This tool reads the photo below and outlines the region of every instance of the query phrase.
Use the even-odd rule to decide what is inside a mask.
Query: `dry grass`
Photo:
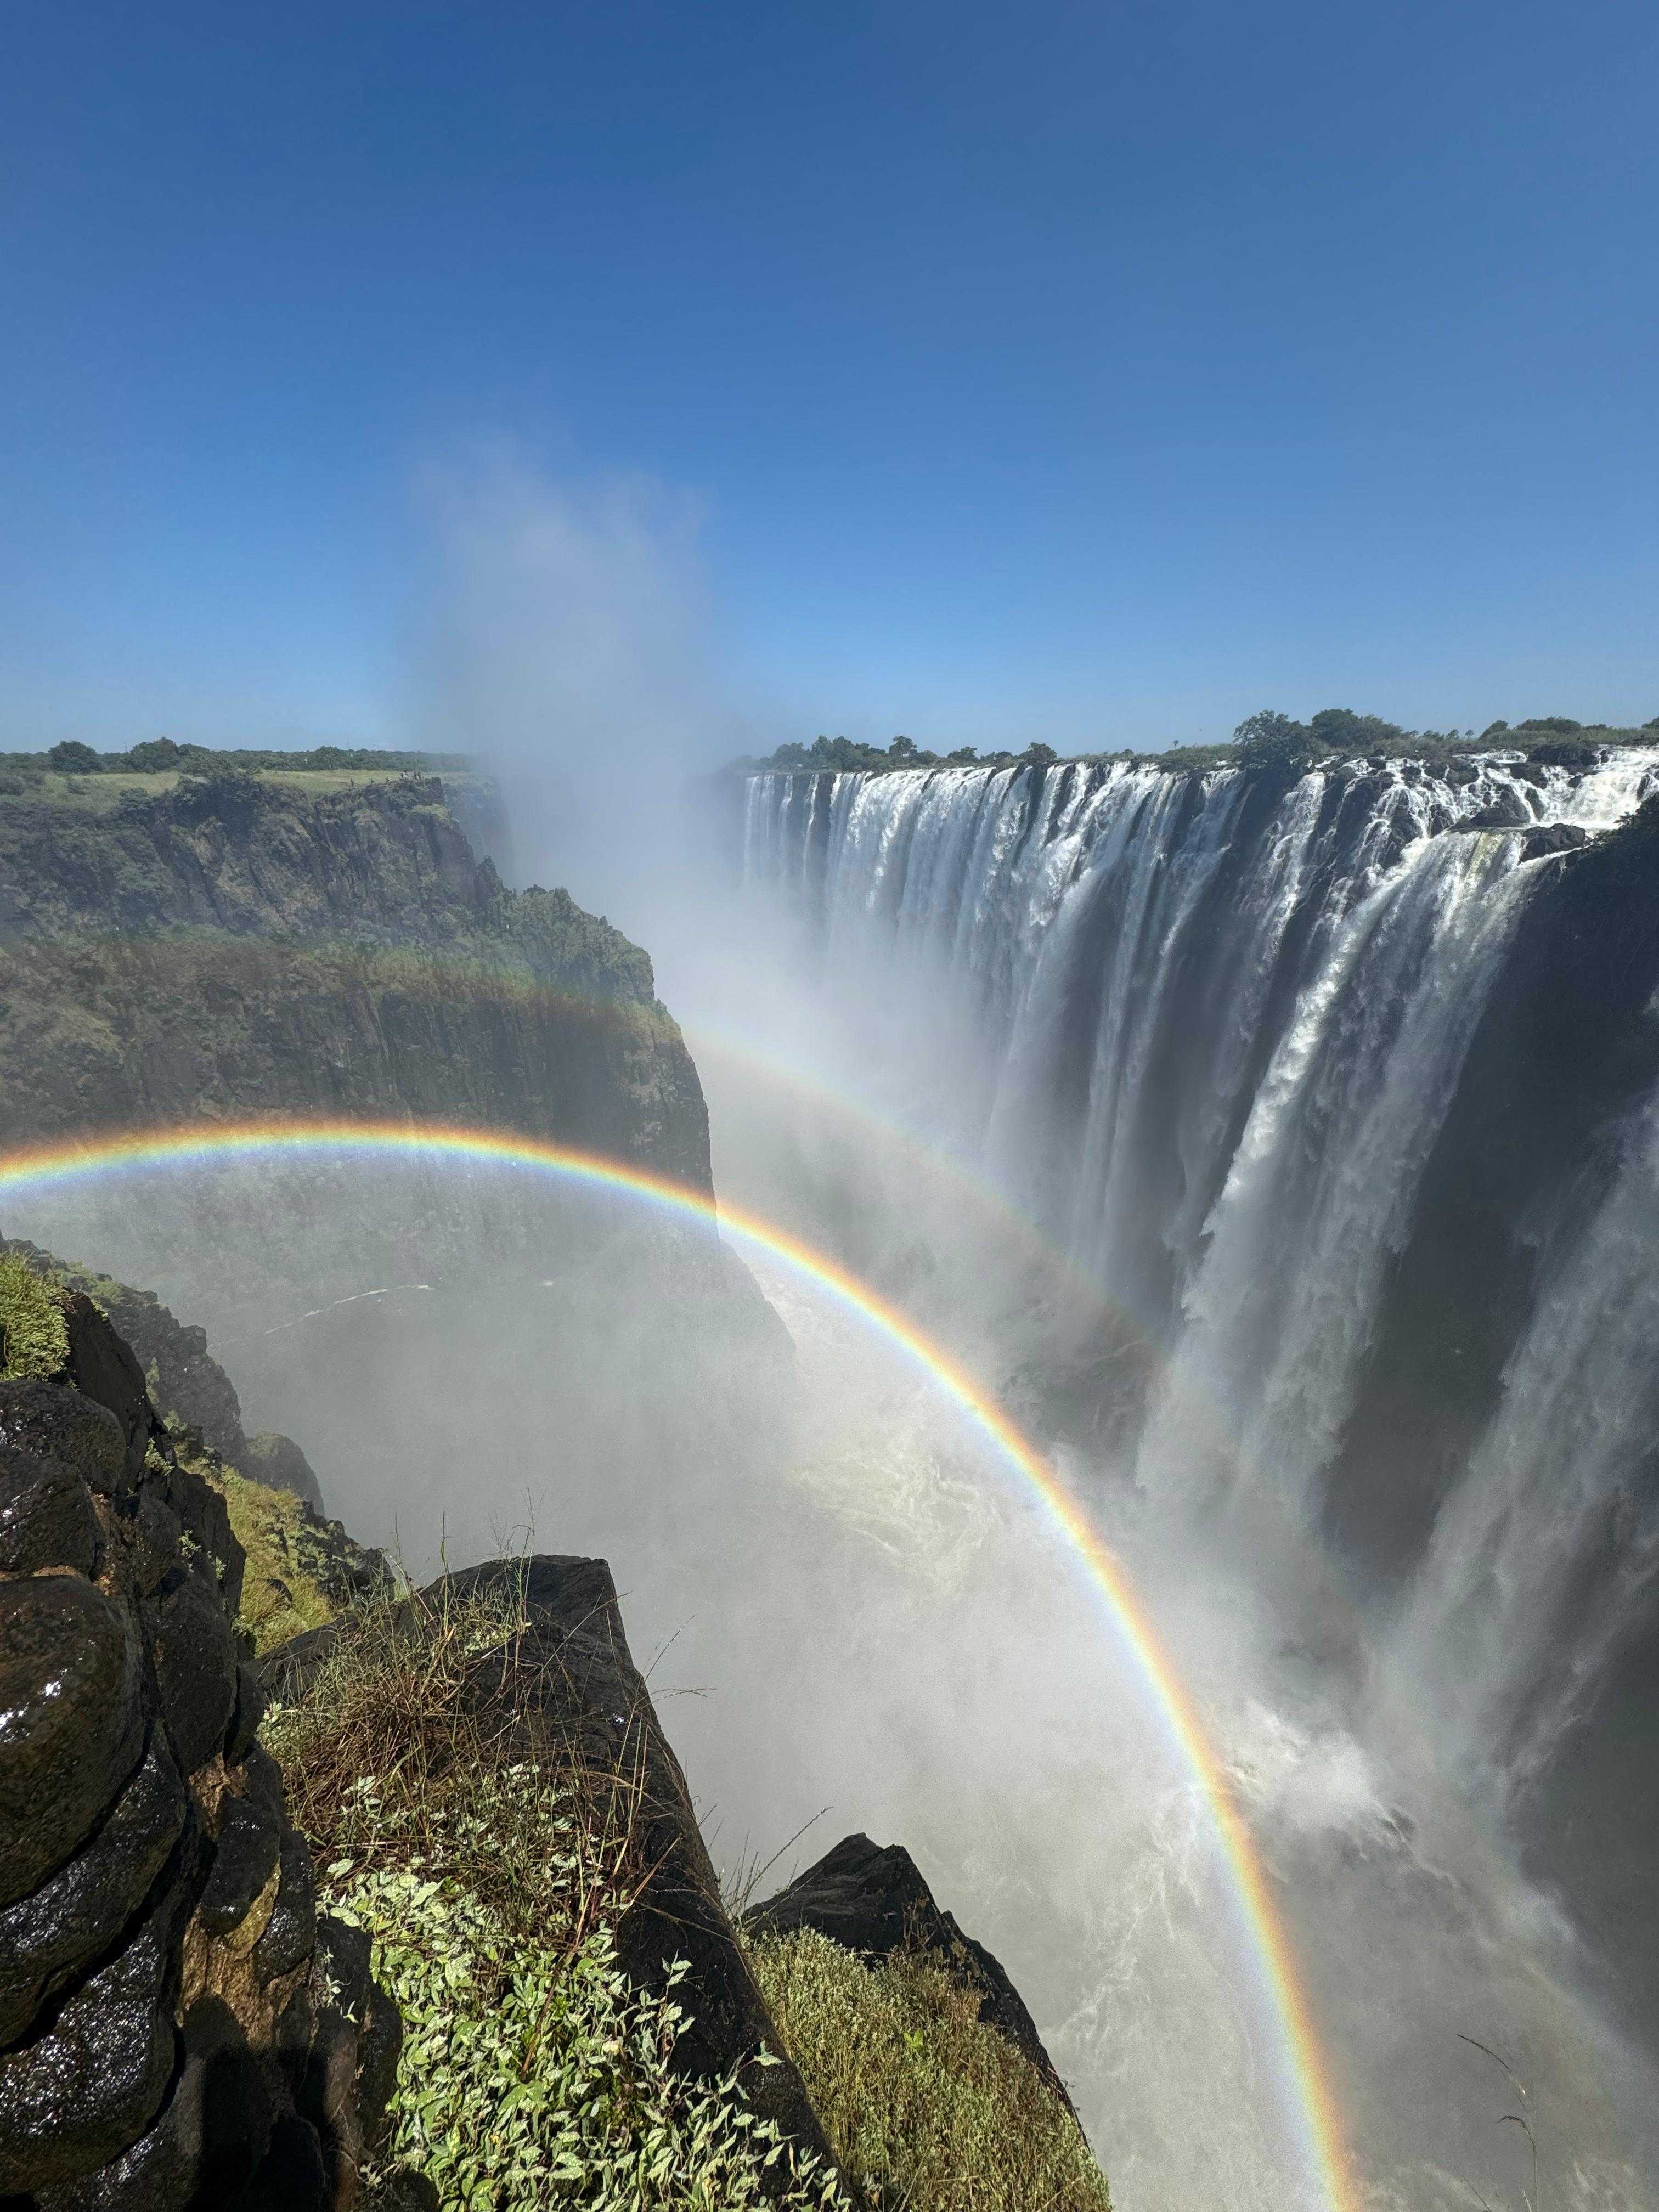
[[[814,1930],[761,1940],[751,1954],[757,1978],[813,2105],[847,2170],[866,2191],[872,2212],[1110,2212],[1109,2189],[1075,2122],[1023,2055],[978,2018],[977,1997],[925,1955],[902,1953],[873,1967]]]

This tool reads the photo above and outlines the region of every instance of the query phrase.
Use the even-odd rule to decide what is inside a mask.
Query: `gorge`
[[[511,890],[480,863],[430,779],[343,791],[243,774],[139,794],[101,821],[26,802],[0,824],[8,1132],[29,1145],[114,1148],[99,1172],[8,1180],[0,1228],[118,1278],[135,1344],[157,1328],[140,1284],[203,1323],[240,1401],[234,1434],[297,1437],[359,1542],[386,1547],[417,1580],[528,1545],[611,1560],[635,1649],[717,1862],[787,1879],[838,1833],[898,1837],[1007,1968],[1127,2211],[1494,2203],[1531,2189],[1491,2050],[1527,2087],[1548,2186],[1584,2212],[1651,2203],[1651,1257],[1658,1207],[1659,752],[1622,746],[1585,765],[1470,751],[1331,764],[1303,776],[1129,762],[754,775],[684,826],[684,866],[652,887],[647,955],[562,891]],[[198,1330],[155,1335],[159,1404]],[[731,800],[741,800],[743,880],[720,879]],[[1249,1867],[1218,1850],[1218,1803],[1248,1828]],[[541,1156],[573,1146],[613,1168],[584,1182]],[[1122,1595],[1103,1596],[1085,1547],[1104,1541]],[[1052,1485],[1082,1544],[1046,1508],[1018,1452]]]

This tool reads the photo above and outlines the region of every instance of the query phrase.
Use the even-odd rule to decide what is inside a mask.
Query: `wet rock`
[[[219,1749],[225,1740],[236,1705],[238,1659],[231,1625],[219,1595],[204,1573],[180,1571],[176,1586],[166,1594],[159,1608],[155,1661],[161,1711],[185,1770],[189,1772]]]
[[[164,1742],[154,1737],[143,1762],[97,1833],[70,1863],[39,1889],[0,1912],[0,2046],[14,2044],[25,2032],[47,1997],[109,1950],[142,1905],[184,1828],[187,1805],[181,1778]]]
[[[219,1571],[219,1586],[228,1610],[234,1617],[240,1605],[245,1557],[232,1529],[225,1498],[199,1472],[175,1462],[167,1471],[167,1499],[191,1542],[213,1562]]]
[[[280,1828],[264,1808],[244,1800],[233,1798],[227,1808],[216,1843],[210,1875],[198,1908],[199,1921],[210,1935],[228,1935],[240,1924],[276,1869],[280,1844]]]
[[[1504,785],[1487,805],[1454,826],[1466,831],[1500,830],[1528,827],[1534,817],[1519,793],[1512,786]]]
[[[1523,860],[1529,860],[1576,849],[1584,845],[1589,841],[1589,832],[1583,826],[1560,823],[1538,826],[1528,831],[1522,841],[1522,855]]]
[[[0,1443],[58,1462],[83,1479],[94,1492],[106,1494],[125,1485],[127,1443],[116,1416],[103,1406],[55,1382],[28,1378],[0,1381]]]
[[[62,1301],[68,1332],[68,1375],[77,1390],[86,1398],[106,1407],[118,1420],[131,1471],[137,1474],[152,1430],[156,1425],[149,1403],[143,1370],[128,1346],[119,1337],[97,1304],[83,1292],[69,1292]]]
[[[282,1837],[279,1853],[279,1889],[270,1916],[254,1950],[254,1970],[258,1979],[265,1984],[289,1973],[313,1956],[317,1939],[318,1918],[313,1867],[308,1846],[298,1832],[290,1829]]]
[[[979,1998],[979,2018],[1022,2051],[1070,2110],[1070,2100],[1024,2002],[1001,1965],[987,1948],[963,1931],[953,1915],[939,1907],[915,1863],[902,1846],[879,1847],[860,1832],[847,1838],[781,1891],[746,1915],[744,1925],[752,1935],[785,1935],[811,1928],[871,1962],[906,1949],[925,1951]]]
[[[241,1763],[255,1745],[258,1726],[267,1707],[267,1698],[257,1668],[245,1661],[238,1665],[236,1701],[226,1748],[226,1758],[233,1764]]]
[[[94,2170],[125,2148],[147,2125],[161,2105],[176,2063],[173,1997],[177,1978],[176,1936],[189,1896],[177,1887],[167,1893],[125,1948],[64,2006],[42,2034],[0,2059],[0,2191],[34,2190],[49,2182],[71,2180]]]
[[[9,1904],[33,1890],[83,1841],[137,1766],[143,1739],[138,1653],[131,1622],[117,1606],[78,1575],[51,1575],[0,1583],[0,1903]]]
[[[90,1493],[82,1479],[61,1462],[26,1450],[0,1450],[0,1575],[25,1576],[47,1567],[65,1566],[88,1577],[94,1571],[99,1547],[98,1523]]]
[[[150,1595],[179,1559],[184,1529],[179,1516],[167,1501],[163,1483],[151,1480],[141,1487],[137,1509],[131,1528],[130,1559],[135,1583],[143,1595]]]
[[[89,1306],[72,1329],[64,1370],[46,1381],[0,1382],[0,1534],[6,1561],[37,1570],[0,1583],[0,2197],[53,2212],[344,2212],[387,2087],[401,2028],[368,1975],[367,1946],[351,1954],[351,2011],[320,2005],[314,1892],[307,1847],[287,1821],[280,1770],[255,1738],[264,1692],[232,1625],[243,1561],[218,1490],[178,1459],[100,1313]],[[97,1541],[98,1585],[71,1567],[89,1565],[88,1514]]]
[[[334,1620],[293,1638],[264,1654],[258,1663],[260,1683],[271,1699],[289,1704],[301,1697],[339,1643],[343,1624]]]

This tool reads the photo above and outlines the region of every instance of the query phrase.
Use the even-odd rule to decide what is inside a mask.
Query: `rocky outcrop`
[[[296,1496],[319,1517],[324,1505],[320,1485],[302,1449],[293,1439],[276,1431],[261,1431],[246,1439],[238,1468],[250,1480],[267,1487],[285,1491]]]
[[[515,1741],[530,1757],[551,1741],[586,1773],[629,1796],[639,1857],[650,1876],[617,1931],[618,1960],[635,1988],[657,1995],[667,1988],[670,1962],[686,1960],[689,2023],[675,2051],[676,2069],[711,2082],[732,2073],[751,2108],[796,2148],[835,2163],[796,2069],[778,2057],[781,2043],[726,1913],[684,1778],[629,1651],[611,1571],[602,1559],[546,1555],[487,1564],[450,1576],[422,1594],[427,1609],[498,1586],[515,1592],[528,1622],[507,1650],[483,1654],[477,1668],[478,1704],[493,1710],[489,1735],[509,1758]]]
[[[810,1928],[872,1964],[905,1949],[927,1954],[979,1999],[979,2018],[1024,2055],[1069,2112],[1071,2101],[1019,1993],[994,1955],[962,1929],[953,1915],[939,1907],[915,1861],[902,1846],[878,1847],[867,1836],[849,1835],[779,1893],[745,1915],[744,1929],[755,1937],[787,1936]]]
[[[155,1294],[63,1261],[27,1239],[0,1239],[0,1255],[19,1258],[36,1273],[92,1297],[138,1360],[155,1405],[171,1426],[195,1432],[200,1442],[249,1480],[294,1493],[321,1516],[324,1499],[317,1476],[298,1443],[276,1431],[245,1434],[238,1395],[230,1378],[209,1352],[206,1329],[180,1322]]]
[[[62,1316],[64,1358],[58,1370],[0,1379],[0,2200],[45,2212],[185,2212],[185,2208],[348,2208],[392,2079],[401,2028],[372,1982],[366,1941],[318,1913],[308,1852],[286,1817],[279,1772],[256,1740],[264,1694],[233,1624],[244,1565],[219,1493],[177,1459],[132,1352],[85,1294],[40,1287]]]

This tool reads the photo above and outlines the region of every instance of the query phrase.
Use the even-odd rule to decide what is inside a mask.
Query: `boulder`
[[[866,1834],[849,1835],[783,1890],[745,1915],[744,1927],[752,1936],[782,1936],[811,1928],[872,1963],[905,1949],[925,1952],[979,1998],[979,2019],[1021,2051],[1070,2111],[1070,2100],[1016,1987],[993,1954],[963,1930],[951,1914],[939,1906],[910,1854],[902,1845],[878,1846]]]
[[[62,1463],[25,1449],[0,1449],[0,1574],[21,1577],[53,1565],[64,1565],[88,1577],[94,1571],[98,1553],[98,1522],[90,1495],[83,1481]]]
[[[1579,848],[1589,841],[1589,831],[1582,825],[1559,823],[1538,826],[1528,831],[1522,840],[1522,856],[1526,861]]]
[[[0,1904],[9,1904],[33,1890],[83,1842],[133,1772],[144,1741],[139,1655],[135,1624],[122,1608],[76,1574],[45,1574],[0,1583]]]

